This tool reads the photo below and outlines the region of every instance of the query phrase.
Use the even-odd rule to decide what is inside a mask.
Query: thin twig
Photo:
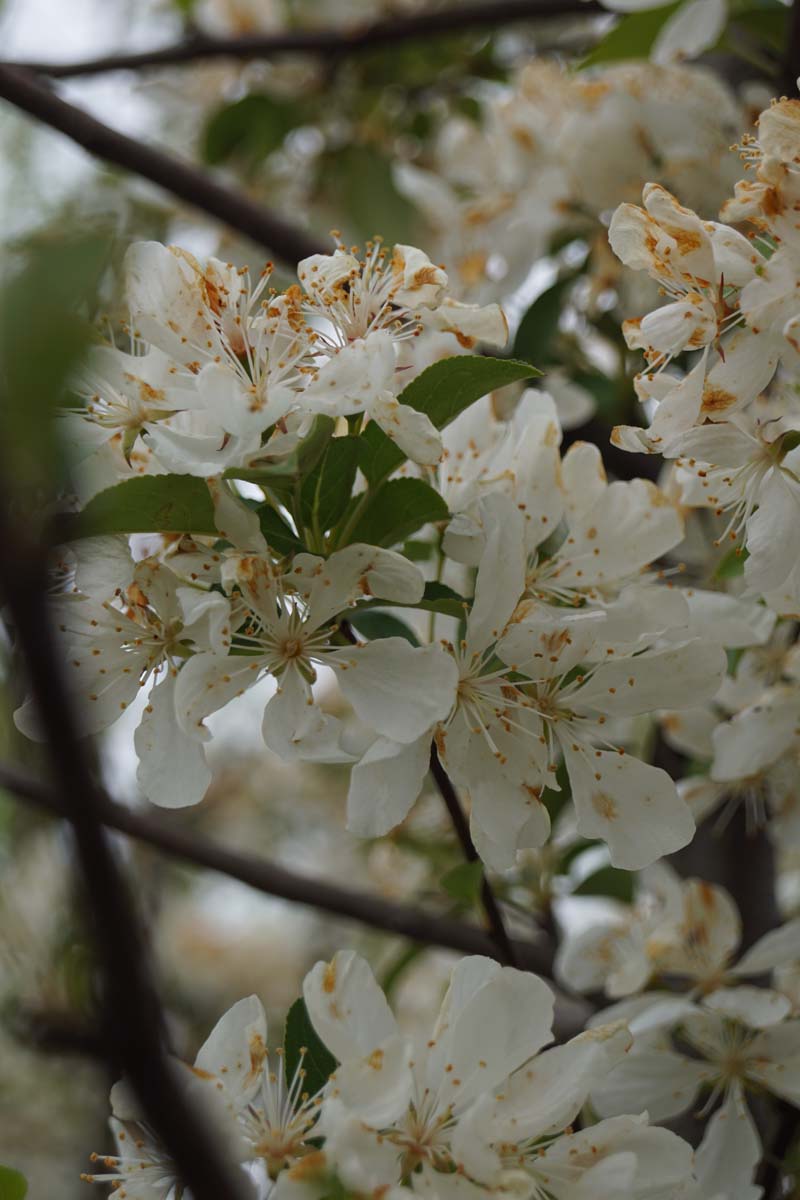
[[[79,108],[63,100],[32,74],[16,67],[0,64],[0,99],[4,99],[51,128],[59,131],[98,158],[132,172],[160,186],[188,204],[218,219],[291,265],[314,253],[325,252],[330,248],[312,234],[292,225],[248,197],[219,183],[208,173],[186,161],[175,157],[109,127]]]
[[[497,2],[452,6],[443,10],[390,19],[350,29],[325,29],[217,38],[200,35],[154,50],[109,55],[73,63],[27,62],[19,65],[54,78],[72,78],[122,69],[138,69],[178,65],[219,58],[244,59],[267,59],[288,54],[311,54],[317,56],[348,56],[399,43],[478,28],[496,29],[523,20],[597,14],[605,10],[594,0],[497,0]]]
[[[465,857],[469,864],[480,860],[470,833],[468,822],[455,789],[439,757],[435,741],[431,741],[430,771],[444,802]],[[482,870],[481,887],[481,899],[496,952],[493,956],[506,965],[518,966],[517,955],[510,940],[494,892],[485,874]],[[358,644],[358,639],[349,621],[341,620],[339,626],[342,635],[352,644]]]
[[[800,1127],[797,1109],[792,1105],[783,1101],[780,1107],[778,1125],[773,1142],[765,1152],[754,1182],[762,1187],[764,1200],[776,1200],[780,1195],[780,1185],[784,1162],[791,1149]]]
[[[385,899],[368,892],[350,889],[293,872],[276,864],[221,846],[169,823],[166,815],[156,818],[134,811],[104,798],[101,817],[105,825],[153,846],[189,863],[221,873],[267,894],[305,905],[419,942],[467,953],[502,959],[501,952],[488,932],[465,922]],[[19,769],[0,763],[0,787],[63,816],[64,808],[56,795],[37,780]],[[543,938],[540,943],[517,941],[513,943],[513,953],[521,966],[546,976],[552,972],[553,949]]]
[[[214,1130],[180,1084],[165,1053],[162,1010],[149,974],[146,947],[136,913],[101,821],[103,799],[96,786],[86,741],[82,737],[64,676],[47,605],[47,573],[44,548],[27,539],[24,523],[13,519],[8,496],[0,493],[0,578],[44,735],[52,783],[58,787],[62,812],[72,824],[103,975],[103,1030],[110,1058],[120,1064],[137,1095],[147,1119],[175,1163],[180,1178],[190,1187],[195,1200],[236,1200],[247,1195],[243,1179],[222,1157]]]
[[[468,822],[455,789],[441,762],[435,742],[431,746],[430,771],[443,799],[467,862],[479,862],[479,856],[472,839]],[[518,966],[517,956],[506,929],[502,914],[490,883],[483,871],[481,883],[481,899],[492,936],[498,951],[497,957],[507,965]]]

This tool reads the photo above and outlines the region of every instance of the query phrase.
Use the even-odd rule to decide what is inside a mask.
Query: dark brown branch
[[[63,100],[33,75],[16,67],[0,64],[0,99],[4,99],[51,128],[59,131],[97,157],[151,181],[188,204],[216,218],[292,266],[305,256],[330,249],[313,235],[288,223],[246,196],[219,183],[207,173],[192,164],[123,134],[102,123],[81,109]]]
[[[468,822],[455,789],[441,762],[435,742],[431,746],[430,769],[446,807],[466,860],[471,863],[480,860],[473,841]],[[506,930],[496,897],[484,871],[481,884],[481,899],[492,936],[497,948],[499,960],[510,966],[518,966],[515,952]]]
[[[267,894],[310,906],[403,937],[469,954],[479,954],[502,960],[502,955],[489,932],[465,922],[385,899],[368,892],[349,889],[292,872],[278,865],[224,847],[168,823],[166,816],[155,818],[116,804],[105,798],[102,809],[102,819],[105,825],[149,844],[189,863],[221,873]],[[60,815],[65,813],[58,797],[35,779],[15,768],[0,764],[0,786]],[[546,976],[552,972],[553,950],[543,939],[541,943],[514,941],[512,950],[520,965]]]
[[[493,29],[523,20],[603,13],[602,5],[591,0],[498,0],[495,2],[454,6],[443,10],[396,18],[346,30],[325,29],[218,38],[198,36],[158,49],[140,52],[115,54],[73,63],[29,63],[18,64],[57,79],[90,75],[121,69],[137,69],[178,65],[219,58],[262,59],[297,53],[336,57],[348,56],[408,41],[480,28]]]
[[[776,1132],[771,1145],[765,1152],[754,1182],[762,1187],[764,1200],[777,1200],[781,1193],[780,1187],[784,1163],[796,1139],[800,1125],[796,1108],[787,1102],[781,1102]]]
[[[146,948],[136,912],[102,824],[103,797],[96,786],[86,741],[82,737],[63,673],[47,606],[47,576],[44,549],[27,539],[24,524],[13,519],[8,497],[0,492],[0,578],[44,734],[52,785],[59,788],[61,811],[72,825],[103,976],[103,1032],[110,1060],[118,1062],[129,1079],[148,1120],[176,1164],[176,1171],[198,1200],[235,1200],[248,1194],[243,1177],[223,1159],[213,1130],[179,1083],[165,1052],[162,1011],[149,974]]]

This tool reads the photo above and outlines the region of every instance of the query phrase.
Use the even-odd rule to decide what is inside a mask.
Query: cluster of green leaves
[[[334,437],[335,424],[330,418],[320,417],[292,457],[249,469],[229,469],[228,477],[258,483],[268,499],[257,507],[264,534],[273,549],[285,555],[304,549],[324,554],[355,541],[386,547],[400,546],[425,525],[448,520],[448,509],[437,489],[417,477],[389,478],[406,459],[400,448],[373,422],[342,437]],[[75,537],[114,533],[175,532],[212,536],[216,533],[213,508],[205,481],[190,475],[167,475],[135,477],[98,494],[87,505],[69,532]],[[399,396],[400,402],[426,414],[440,430],[485,393],[536,373],[527,362],[466,356],[439,361],[420,374]],[[368,486],[353,494],[359,468]]]

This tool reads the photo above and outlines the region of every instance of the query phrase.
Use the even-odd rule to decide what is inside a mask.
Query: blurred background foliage
[[[462,299],[504,302],[514,331],[509,352],[541,366],[570,438],[594,439],[606,452],[612,424],[637,420],[631,357],[620,338],[620,319],[643,306],[638,281],[622,280],[605,244],[604,225],[612,208],[657,177],[711,217],[739,171],[729,149],[772,95],[784,90],[787,7],[779,0],[731,0],[727,28],[697,63],[652,65],[647,56],[677,3],[619,17],[581,12],[496,30],[460,31],[364,53],[237,63],[222,61],[70,81],[64,94],[110,123],[190,157],[301,225],[361,243],[374,236],[420,245],[445,264]],[[104,168],[48,131],[5,109],[0,115],[0,203],[3,213],[0,437],[14,448],[14,473],[24,497],[20,520],[46,519],[64,486],[66,466],[47,432],[47,409],[69,402],[68,374],[97,329],[123,321],[117,277],[121,254],[133,239],[156,238],[259,268],[262,252],[135,178]],[[104,1149],[107,1075],[99,1056],[94,1004],[95,976],[65,831],[59,823],[0,792],[0,1157],[26,1173],[32,1196],[78,1197],[87,1148]],[[406,1023],[425,1022],[437,1001],[452,958],[263,896],[219,876],[178,865],[153,851],[121,840],[155,952],[176,1050],[188,1057],[225,1007],[253,990],[265,1001],[276,1034],[310,964],[344,944],[371,957]],[[475,917],[480,874],[462,862],[439,799],[425,794],[403,827],[372,845],[343,832],[346,779],[340,768],[282,765],[259,744],[256,690],[217,718],[212,791],[199,810],[169,814],[169,821],[315,876]],[[213,35],[347,24],[431,5],[325,0],[113,0],[8,0],[0,10],[0,41],[9,57],[66,60],[166,43],[198,29]],[[496,883],[520,935],[529,935],[574,895],[604,903],[632,900],[634,877],[610,867],[605,849],[577,838],[567,815],[565,777],[545,798],[555,823],[553,841]],[[40,751],[16,733],[10,715],[20,700],[9,639],[0,641],[0,758],[36,767]],[[106,778],[114,797],[137,806],[131,733],[140,713],[132,708],[101,745]],[[798,863],[784,862],[785,907],[796,906]],[[494,397],[499,407],[512,406],[521,384]],[[692,568],[692,529],[681,558]],[[741,566],[720,556],[718,575]],[[634,474],[652,464],[627,462]]]

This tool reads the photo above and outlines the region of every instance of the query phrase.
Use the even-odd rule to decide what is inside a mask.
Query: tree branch
[[[337,57],[354,55],[403,42],[485,27],[491,29],[525,20],[601,13],[605,10],[594,0],[498,0],[494,3],[477,3],[404,17],[398,17],[350,29],[326,29],[216,38],[199,35],[159,49],[109,55],[74,63],[53,63],[33,62],[14,64],[56,78],[72,78],[122,69],[138,69],[178,65],[219,58],[264,59],[295,53]]]
[[[764,1200],[777,1200],[781,1193],[780,1187],[784,1163],[795,1141],[800,1123],[797,1111],[794,1106],[786,1102],[781,1102],[778,1117],[778,1123],[773,1141],[765,1152],[754,1182],[762,1187]]]
[[[163,1035],[163,1014],[149,974],[146,948],[135,910],[102,824],[103,797],[94,782],[92,765],[66,684],[47,607],[47,568],[44,548],[27,538],[25,524],[14,518],[7,494],[0,493],[0,578],[42,727],[53,785],[59,787],[62,814],[71,822],[103,972],[103,1030],[110,1057],[118,1061],[136,1093],[148,1121],[175,1162],[177,1173],[198,1200],[237,1200],[248,1195],[242,1175],[224,1162],[214,1129],[187,1096],[166,1056]]]
[[[368,892],[349,889],[292,872],[278,865],[229,849],[169,824],[164,820],[133,811],[104,797],[101,812],[104,824],[192,864],[224,874],[267,894],[310,906],[412,940],[469,954],[479,954],[502,960],[502,953],[488,932],[465,922],[385,899]],[[65,815],[64,806],[56,795],[37,780],[15,768],[0,763],[0,786],[59,815]],[[552,972],[553,948],[543,939],[541,943],[514,941],[512,952],[522,966],[546,976]]]
[[[449,814],[466,859],[470,863],[479,861],[479,856],[471,836],[469,825],[454,787],[440,760],[435,742],[431,743],[430,769]],[[482,871],[481,900],[499,957],[506,965],[517,966],[516,954],[509,938],[497,900],[484,871]]]
[[[112,129],[81,109],[61,99],[46,85],[29,73],[16,67],[0,64],[0,99],[4,99],[51,128],[59,131],[97,157],[149,180],[190,205],[216,218],[293,266],[301,259],[315,253],[326,252],[329,248],[312,234],[292,225],[249,198],[219,183],[207,173],[192,164]]]

